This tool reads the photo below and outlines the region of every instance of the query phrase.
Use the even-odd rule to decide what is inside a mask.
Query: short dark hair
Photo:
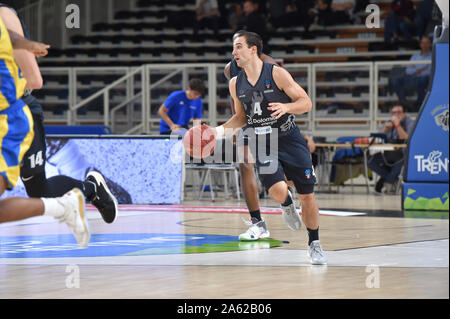
[[[422,35],[420,39],[421,41],[422,38],[426,38],[427,39],[432,43],[433,41],[432,36],[428,35]]]
[[[189,82],[189,87],[191,90],[199,92],[201,95],[202,96],[204,95],[205,91],[205,86],[202,80],[197,78],[192,78]]]
[[[394,107],[401,107],[403,112],[405,112],[405,107],[402,103],[398,102],[398,103],[393,104],[390,109],[392,110]]]
[[[236,38],[241,37],[245,37],[248,47],[249,48],[253,47],[251,46],[256,46],[257,48],[257,52],[258,56],[261,56],[263,48],[263,42],[261,36],[256,33],[247,31],[245,30],[238,30],[233,36],[233,42]]]

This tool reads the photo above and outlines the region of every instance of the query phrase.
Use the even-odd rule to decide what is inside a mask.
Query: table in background
[[[316,149],[319,149],[318,156],[318,169],[320,174],[318,178],[318,189],[320,189],[322,185],[328,185],[328,190],[331,191],[331,185],[329,180],[330,174],[329,163],[330,165],[330,155],[333,150],[341,148],[360,148],[362,149],[364,165],[364,171],[366,178],[367,193],[371,192],[370,191],[370,185],[368,179],[368,158],[369,152],[379,152],[390,151],[401,148],[405,148],[408,144],[364,144],[342,143],[316,143]],[[323,182],[326,177],[327,181]]]

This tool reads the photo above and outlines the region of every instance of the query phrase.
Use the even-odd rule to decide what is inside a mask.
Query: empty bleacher
[[[217,37],[209,30],[200,30],[202,42],[196,41],[190,21],[194,19],[195,0],[189,0],[181,2],[175,1],[136,1],[135,10],[123,10],[115,12],[113,23],[95,23],[87,35],[76,35],[71,37],[69,45],[65,50],[53,49],[49,57],[42,61],[42,66],[57,65],[73,66],[137,65],[144,63],[167,62],[193,63],[204,62],[227,62],[231,56],[232,42],[231,44],[232,32],[230,28],[223,28]],[[404,59],[411,55],[411,50],[417,50],[418,46],[405,43],[386,51],[383,45],[384,28],[370,29],[363,24],[357,25],[325,27],[313,25],[307,34],[301,27],[273,30],[270,34],[269,45],[273,56],[287,62],[349,61],[393,59]],[[381,18],[385,18],[389,10],[390,0],[376,1],[381,10]],[[364,10],[360,15],[364,22],[367,14]],[[183,23],[179,23],[177,17],[183,17]]]
[[[68,75],[54,74],[54,67],[82,67],[127,68],[136,67],[149,63],[218,63],[217,74],[217,116],[219,121],[228,117],[230,113],[227,81],[222,74],[222,65],[230,60],[232,48],[232,31],[228,28],[222,28],[217,37],[209,30],[200,30],[202,41],[196,41],[189,23],[184,26],[177,18],[184,17],[187,22],[194,16],[195,1],[151,1],[136,0],[132,9],[114,11],[113,21],[93,23],[88,33],[72,35],[65,49],[52,48],[49,56],[39,62],[44,71],[45,88],[35,94],[43,102],[47,120],[54,123],[61,123],[68,105],[78,102],[118,79],[123,73],[113,74],[107,73],[79,75],[72,89],[68,83]],[[381,19],[381,28],[369,29],[364,24],[326,27],[313,24],[307,34],[301,27],[271,31],[269,44],[272,56],[283,61],[287,67],[295,63],[346,62],[407,61],[413,53],[418,52],[418,44],[400,43],[393,47],[386,47],[383,40],[384,32]],[[306,69],[292,71],[295,79],[314,97],[317,126],[336,117],[347,120],[354,118],[354,122],[366,127],[365,117],[372,112],[369,70],[355,70],[351,68],[337,72],[318,68],[314,80],[314,88],[309,81],[310,75]],[[382,119],[396,98],[389,88],[389,69],[379,71],[377,110]],[[158,108],[170,92],[181,89],[182,76],[176,76],[151,91],[151,115],[155,116]],[[98,99],[77,111],[81,122],[97,124],[93,120],[102,116],[102,108]],[[113,104],[118,104],[125,99],[127,89],[124,85],[113,90],[109,97]],[[374,1],[380,6],[382,19],[389,13],[390,0]],[[198,76],[206,80],[208,75],[203,71],[189,71],[189,77]],[[359,15],[363,22],[368,13],[361,11]],[[157,81],[159,76],[152,73],[150,82]],[[209,112],[208,100],[205,96],[205,112]],[[139,118],[139,103],[133,103]],[[299,125],[305,124],[307,119],[300,118]]]

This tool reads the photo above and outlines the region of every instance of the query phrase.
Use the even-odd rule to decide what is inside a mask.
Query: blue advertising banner
[[[405,167],[402,204],[404,210],[449,210],[448,192],[449,172],[449,67],[449,46],[448,41],[449,31],[448,27],[443,28],[437,27],[435,31],[435,36],[433,48],[433,74],[430,88],[417,118],[415,127],[409,139]]]
[[[435,48],[436,52],[437,67],[434,72],[433,85],[426,104],[419,117],[414,131],[409,142],[409,147],[408,168],[406,177],[406,181],[413,182],[448,182],[449,178],[449,174],[448,170],[449,164],[449,126],[448,122],[449,112],[449,92],[448,88],[449,84],[449,48],[448,44],[437,44]]]

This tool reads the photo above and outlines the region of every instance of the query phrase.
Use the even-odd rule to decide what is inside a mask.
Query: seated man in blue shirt
[[[188,90],[173,91],[159,109],[158,112],[161,118],[160,125],[160,135],[168,135],[172,134],[184,135],[188,127],[190,121],[192,118],[194,122],[194,126],[200,125],[202,116],[203,108],[201,97],[204,93],[205,87],[202,80],[198,79],[190,79]]]
[[[379,175],[380,177],[375,186],[375,194],[382,194],[382,190],[385,182],[391,184],[395,184],[403,166],[403,162],[405,149],[399,149],[394,151],[388,151],[377,153],[369,159],[368,167]],[[406,142],[414,127],[415,121],[406,115],[403,105],[397,104],[392,107],[391,111],[392,117],[380,127],[379,132],[385,134],[387,143],[401,144]]]
[[[417,99],[415,107],[409,110],[416,112],[418,111],[424,99],[428,86],[431,70],[431,64],[414,64],[407,67],[405,72],[405,76],[394,79],[392,84],[401,104],[406,105],[405,88],[409,88],[414,89],[417,93]],[[421,52],[413,55],[409,61],[413,61],[432,60],[432,55],[431,49],[432,47],[432,42],[430,38],[426,36],[423,36],[420,41]]]

